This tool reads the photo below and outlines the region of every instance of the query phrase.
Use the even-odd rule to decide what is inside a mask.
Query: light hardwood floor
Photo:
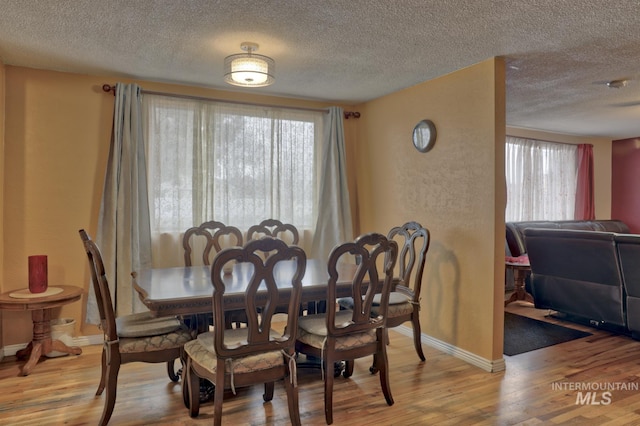
[[[506,372],[490,373],[430,347],[424,346],[427,361],[421,364],[408,337],[391,330],[389,352],[392,389],[395,405],[388,407],[380,390],[378,375],[370,375],[368,359],[359,360],[350,379],[336,378],[334,393],[334,425],[512,425],[519,424],[640,425],[640,390],[612,390],[608,404],[576,404],[578,390],[552,388],[555,382],[564,382],[574,387],[589,384],[627,384],[640,382],[640,342],[604,331],[572,325],[593,332],[592,336],[516,356],[506,357]],[[0,425],[96,425],[102,411],[104,399],[94,395],[98,384],[101,346],[84,347],[83,355],[46,359],[37,365],[29,377],[18,376],[21,363],[9,356],[0,364]],[[212,423],[212,403],[202,404],[199,418],[191,419],[183,405],[180,385],[169,382],[164,364],[133,363],[121,367],[117,399],[110,425],[203,425]],[[232,425],[289,425],[285,389],[278,383],[273,402],[262,403],[262,386],[238,390],[237,396],[226,393],[222,423]],[[301,418],[304,425],[324,425],[323,390],[319,370],[300,370],[298,376]],[[521,302],[511,304],[506,310],[540,318],[546,313]],[[602,402],[602,391],[595,401]]]

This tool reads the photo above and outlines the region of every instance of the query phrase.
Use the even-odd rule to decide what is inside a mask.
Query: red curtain
[[[578,167],[574,218],[577,220],[591,220],[595,219],[594,195],[593,146],[589,144],[580,144],[578,147]]]

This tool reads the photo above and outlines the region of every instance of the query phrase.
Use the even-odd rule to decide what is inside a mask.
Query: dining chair
[[[257,225],[254,225],[249,228],[247,232],[247,241],[249,241],[266,236],[278,238],[286,242],[290,245],[297,245],[299,242],[299,230],[293,225],[288,223],[284,223],[276,219],[265,219]]]
[[[280,239],[291,245],[295,245],[299,244],[299,230],[292,224],[284,223],[276,219],[265,219],[258,224],[250,227],[247,232],[247,241],[255,240],[267,236]],[[279,307],[279,311],[286,312],[286,306],[284,307]],[[303,311],[303,307],[301,306],[300,310]],[[265,253],[265,257],[270,254]],[[311,305],[314,302],[310,302]]]
[[[421,289],[426,257],[430,244],[430,231],[417,222],[411,221],[390,230],[387,237],[396,240],[400,248],[397,265],[399,282],[391,293],[389,303],[387,323],[387,329],[399,326],[408,321],[412,323],[414,346],[417,354],[422,362],[426,360],[422,349],[421,338],[420,311]],[[377,301],[375,298],[372,311],[375,316],[379,309]]]
[[[111,417],[115,405],[118,376],[121,364],[133,362],[162,363],[172,363],[175,359],[180,358],[183,345],[195,337],[195,333],[174,317],[157,318],[146,312],[123,316],[116,318],[102,256],[98,247],[84,229],[79,231],[88,259],[92,281],[101,320],[100,326],[104,336],[104,344],[102,354],[101,378],[96,395],[101,395],[103,391],[107,390],[104,407],[99,424],[106,425]]]
[[[386,335],[384,327],[386,323],[388,303],[392,282],[394,265],[397,259],[398,249],[397,243],[378,233],[370,233],[358,237],[354,242],[344,243],[333,249],[328,260],[328,270],[329,278],[327,286],[326,313],[301,316],[298,323],[298,337],[296,343],[296,352],[322,359],[323,366],[333,366],[337,362],[345,360],[347,365],[352,364],[355,359],[373,355],[374,364],[380,373],[380,381],[382,390],[388,405],[394,405],[389,382],[388,360],[386,350]],[[338,267],[340,262],[356,263],[357,269],[351,284],[351,296],[354,301],[353,310],[338,310],[336,306],[336,284],[339,278]],[[326,374],[323,370],[324,384],[325,414],[327,424],[333,423],[333,396],[334,374]],[[376,293],[381,295],[377,317],[370,316]]]
[[[247,320],[247,327],[230,329],[214,326],[213,331],[199,334],[197,338],[183,346],[187,365],[183,371],[186,394],[185,399],[188,403],[190,416],[195,418],[199,413],[199,378],[205,378],[215,385],[213,418],[215,426],[221,424],[224,389],[230,389],[235,393],[235,387],[264,383],[265,389],[263,397],[265,402],[273,399],[275,381],[283,379],[287,395],[290,419],[293,425],[299,425],[300,421],[296,378],[295,343],[302,282],[306,267],[306,255],[302,249],[271,237],[245,243],[244,248],[231,248],[221,251],[214,260],[211,271],[213,286],[213,312],[215,324],[220,324],[224,317],[226,284],[232,282],[222,274],[224,265],[230,262],[248,264],[245,270],[249,274],[248,285],[244,295],[244,310]],[[272,330],[272,319],[278,306],[285,300],[289,302],[284,331]],[[283,273],[284,265],[291,265],[290,273]],[[268,252],[272,253],[265,259],[264,254]],[[277,283],[275,273],[279,276]]]
[[[417,222],[411,221],[399,226],[393,227],[386,236],[396,241],[400,249],[394,275],[397,283],[394,289],[390,294],[386,329],[397,327],[410,320],[412,326],[414,345],[417,354],[421,361],[425,361],[421,342],[420,305],[422,280],[426,257],[430,242],[430,231]],[[353,301],[349,298],[341,298],[339,302],[340,306],[349,309],[353,307]],[[372,315],[378,315],[380,308],[379,304],[380,296],[376,296],[373,302]],[[372,373],[376,373],[376,368],[372,365],[370,369]]]
[[[186,230],[183,237],[182,242],[184,250],[184,260],[185,266],[192,266],[194,263],[192,256],[199,240],[200,244],[204,243],[204,248],[201,253],[201,264],[208,266],[211,264],[212,254],[214,255],[221,251],[224,247],[235,246],[243,246],[243,241],[242,232],[236,227],[232,226],[228,226],[221,222],[215,221],[207,221],[198,226],[192,227]]]
[[[225,247],[238,246],[243,246],[243,240],[242,232],[236,227],[232,226],[228,226],[221,222],[217,221],[207,221],[198,226],[192,227],[185,231],[182,242],[184,250],[184,258],[185,266],[191,266],[196,262],[192,257],[195,253],[196,247],[203,247],[200,254],[199,263],[206,266],[210,266],[213,257]],[[196,314],[184,319],[194,328],[200,331],[207,331],[208,327],[213,324],[211,314]],[[244,317],[239,313],[229,312],[225,320],[226,326],[230,328],[234,322],[239,326],[244,321]]]

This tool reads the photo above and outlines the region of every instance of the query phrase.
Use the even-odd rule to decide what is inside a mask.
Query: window
[[[144,111],[147,115],[146,140],[148,144],[148,179],[151,232],[154,239],[170,233],[176,238],[188,228],[209,220],[216,220],[239,228],[244,231],[266,218],[276,218],[294,225],[303,231],[312,232],[317,220],[318,179],[321,150],[323,112],[242,105],[145,94],[143,104]]]
[[[507,205],[505,215],[505,221],[550,220],[574,220],[576,187],[578,166],[577,161],[577,146],[568,144],[546,142],[512,137],[507,137],[505,152],[505,170],[507,189]]]

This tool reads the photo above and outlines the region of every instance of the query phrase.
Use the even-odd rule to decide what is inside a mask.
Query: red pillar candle
[[[47,255],[35,255],[28,257],[29,275],[29,289],[31,293],[41,293],[47,291],[48,281]]]

